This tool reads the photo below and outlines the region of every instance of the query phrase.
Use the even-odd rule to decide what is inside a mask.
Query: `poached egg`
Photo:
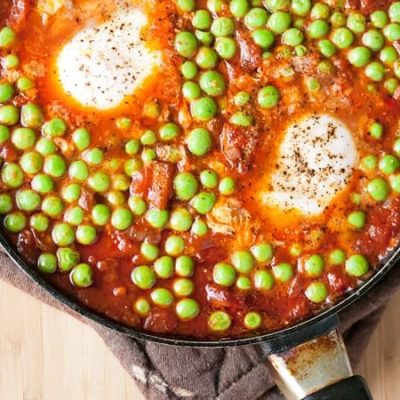
[[[270,190],[261,192],[261,201],[268,207],[275,207],[284,212],[295,211],[305,216],[318,216],[328,207],[336,196],[345,189],[352,175],[353,170],[357,163],[358,158],[357,151],[352,135],[348,128],[338,119],[326,114],[307,116],[291,125],[286,131],[275,162],[275,169],[268,178],[267,186]]]
[[[97,24],[92,21],[65,44],[57,57],[56,64],[59,82],[67,95],[71,97],[83,106],[103,110],[114,108],[121,104],[127,96],[133,95],[146,78],[153,74],[161,62],[161,56],[159,51],[148,48],[145,41],[141,36],[142,28],[148,24],[148,17],[142,9],[123,2],[118,2],[116,10],[107,21]]]

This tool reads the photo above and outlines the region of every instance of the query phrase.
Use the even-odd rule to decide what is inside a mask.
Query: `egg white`
[[[341,121],[329,115],[322,114],[308,116],[290,126],[287,130],[281,144],[276,162],[276,169],[269,178],[268,186],[271,190],[262,192],[261,199],[265,205],[276,207],[282,211],[289,211],[294,210],[306,216],[315,216],[321,214],[339,193],[344,190],[352,175],[353,170],[357,163],[358,158],[357,151],[351,132]]]
[[[94,26],[89,25],[79,32],[66,43],[57,57],[56,64],[60,83],[66,93],[84,106],[104,110],[116,107],[128,96],[133,94],[146,78],[152,74],[161,61],[160,53],[154,50],[150,50],[141,36],[141,30],[149,21],[142,9],[125,4],[119,3],[116,12],[105,22]]]

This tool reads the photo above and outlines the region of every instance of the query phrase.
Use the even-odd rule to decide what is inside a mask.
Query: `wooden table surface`
[[[144,400],[135,385],[100,339],[91,329],[63,313],[41,303],[0,281],[0,399],[9,400],[115,400]],[[359,370],[368,380],[376,400],[398,400],[400,396],[400,292],[392,301],[379,327],[375,333],[363,362]]]

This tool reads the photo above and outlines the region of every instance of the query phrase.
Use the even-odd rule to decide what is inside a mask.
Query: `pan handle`
[[[371,395],[362,377],[354,376],[343,340],[338,330],[333,330],[328,333],[298,345],[290,349],[277,353],[268,356],[277,385],[288,400],[372,400]]]
[[[306,397],[304,400],[333,400],[331,399],[340,400],[373,400],[372,396],[368,388],[365,380],[360,376],[352,376],[327,387]]]

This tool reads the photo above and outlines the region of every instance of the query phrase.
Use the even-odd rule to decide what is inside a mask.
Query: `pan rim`
[[[94,322],[115,332],[124,334],[134,339],[150,341],[161,344],[185,347],[213,348],[252,345],[264,342],[268,343],[278,339],[282,340],[283,338],[301,330],[309,328],[335,315],[347,308],[358,300],[368,292],[393,268],[400,259],[400,245],[395,248],[386,258],[385,260],[379,263],[378,270],[367,280],[355,290],[349,294],[344,296],[340,301],[309,317],[285,328],[270,332],[249,337],[237,338],[225,338],[209,340],[170,336],[141,331],[141,330],[125,325],[102,314],[81,303],[77,300],[59,290],[48,282],[24,260],[21,254],[11,245],[2,232],[0,232],[0,243],[6,253],[16,265],[20,269],[32,280],[42,288],[53,298],[80,315]]]

